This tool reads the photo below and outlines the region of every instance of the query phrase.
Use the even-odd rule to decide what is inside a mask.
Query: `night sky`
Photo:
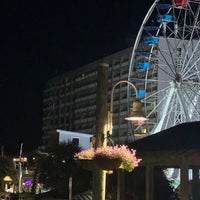
[[[5,147],[5,153],[13,153],[18,154],[21,142],[24,142],[24,150],[31,150],[36,148],[40,142],[42,131],[42,93],[45,81],[60,73],[74,69],[97,59],[128,47],[133,46],[133,42],[142,21],[146,13],[153,2],[152,0],[67,0],[50,1],[40,0],[30,1],[32,0],[16,1],[1,1],[0,11],[0,77],[0,141]]]

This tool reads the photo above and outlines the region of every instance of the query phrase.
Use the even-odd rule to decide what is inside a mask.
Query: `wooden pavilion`
[[[154,200],[153,170],[157,166],[165,168],[167,167],[172,168],[180,168],[180,187],[179,194],[181,200],[189,200],[189,193],[193,192],[192,193],[192,200],[200,200],[199,172],[200,166],[200,122],[192,122],[188,123],[184,123],[160,132],[135,141],[129,145],[130,148],[134,148],[137,152],[137,156],[142,158],[141,166],[145,166],[146,170],[146,200]],[[192,173],[192,177],[193,183],[192,188],[193,189],[189,190],[189,181],[188,174],[189,168]]]

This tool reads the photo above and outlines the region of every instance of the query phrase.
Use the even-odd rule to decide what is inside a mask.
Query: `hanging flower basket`
[[[79,166],[83,169],[90,171],[92,171],[96,166],[94,160],[88,159],[75,159],[75,161],[77,164]]]
[[[85,169],[90,170],[94,169],[96,167],[100,168],[100,169],[109,171],[120,168],[130,172],[136,167],[138,166],[138,163],[142,160],[137,158],[135,153],[136,151],[132,149],[129,149],[128,146],[122,145],[118,146],[105,146],[99,147],[96,149],[92,148],[79,152],[74,155],[74,158],[81,167]]]
[[[108,170],[106,171],[114,170],[119,168],[122,162],[121,160],[117,158],[115,159],[116,158],[112,159],[108,158],[97,157],[93,160],[95,161],[97,167],[102,170]]]

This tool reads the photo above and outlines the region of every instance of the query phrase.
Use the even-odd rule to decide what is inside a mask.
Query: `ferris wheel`
[[[144,104],[144,108],[146,115],[149,120],[138,126],[135,131],[139,130],[152,134],[171,127],[175,126],[180,123],[196,121],[200,121],[200,0],[155,0],[146,15],[139,30],[132,52],[130,65],[128,79],[137,86],[141,100]]]

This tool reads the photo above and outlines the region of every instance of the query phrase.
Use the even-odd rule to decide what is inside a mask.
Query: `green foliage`
[[[73,181],[73,194],[76,193],[84,191],[88,185],[87,183],[89,183],[88,177],[92,177],[87,175],[89,172],[84,171],[78,167],[74,160],[74,154],[82,150],[81,149],[81,148],[71,143],[62,143],[62,144],[50,146],[46,148],[45,153],[40,155],[40,156],[37,160],[37,168],[36,173],[40,174],[39,175],[39,182],[44,184],[46,188],[50,188],[55,191],[54,193],[56,197],[66,197],[68,194],[68,187],[69,177],[71,177],[72,175]]]

